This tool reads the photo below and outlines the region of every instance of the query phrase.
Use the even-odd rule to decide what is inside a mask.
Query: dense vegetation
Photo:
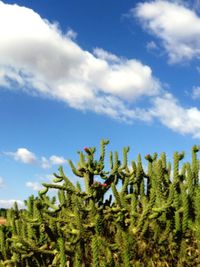
[[[103,140],[101,144],[100,156],[98,160],[95,159],[95,148],[84,148],[84,152],[79,152],[80,159],[76,167],[70,160],[70,165],[74,174],[83,179],[85,186],[83,191],[79,183],[75,185],[67,178],[61,166],[52,184],[43,184],[44,188],[37,197],[32,196],[25,201],[26,209],[20,211],[16,204],[6,212],[7,224],[0,226],[0,266],[17,266],[21,267],[36,266],[44,267],[51,266],[75,266],[111,267],[120,266],[128,267],[134,266],[138,267],[163,266],[169,267],[200,266],[200,196],[199,163],[197,156],[200,147],[194,146],[192,150],[192,161],[184,163],[180,162],[184,157],[184,153],[174,152],[173,164],[167,162],[166,155],[148,154],[145,158],[148,165],[148,171],[144,170],[140,156],[129,165],[127,161],[128,147],[123,149],[123,158],[122,163],[118,158],[118,152],[110,153],[110,171],[105,171],[105,148],[109,141]],[[57,190],[57,199],[49,197],[47,192],[51,189]]]

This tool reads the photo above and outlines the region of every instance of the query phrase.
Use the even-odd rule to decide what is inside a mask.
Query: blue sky
[[[23,1],[0,1],[0,118],[1,122],[0,139],[0,207],[8,207],[17,199],[20,205],[31,193],[36,195],[41,183],[51,181],[53,172],[57,171],[59,165],[63,165],[66,174],[76,181],[67,164],[67,159],[78,160],[77,151],[87,146],[99,146],[100,140],[104,138],[111,140],[107,151],[116,150],[121,151],[124,146],[131,146],[130,160],[135,159],[138,153],[144,154],[165,151],[170,159],[175,151],[186,151],[186,160],[190,160],[190,150],[193,145],[199,143],[200,135],[200,82],[200,16],[199,12],[200,1],[135,1],[109,0],[93,1],[69,0]]]

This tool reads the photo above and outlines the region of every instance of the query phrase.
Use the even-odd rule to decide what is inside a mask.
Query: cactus
[[[81,188],[80,183],[73,184],[65,174],[62,167],[58,168],[58,173],[54,173],[53,183],[43,183],[43,189],[39,192],[37,197],[31,196],[25,201],[26,209],[20,210],[15,202],[13,208],[2,211],[1,216],[6,217],[6,225],[0,225],[0,266],[30,267],[35,266],[85,267],[94,266],[98,267],[133,266],[147,267],[160,266],[200,266],[200,204],[199,163],[198,156],[199,146],[193,146],[192,151],[192,158],[191,163],[185,162],[180,169],[180,162],[184,157],[184,153],[175,152],[173,164],[167,161],[167,157],[165,153],[151,155],[147,154],[145,158],[148,163],[148,171],[144,171],[141,154],[136,159],[131,161],[131,167],[128,163],[129,146],[123,149],[122,160],[117,152],[110,151],[107,165],[106,150],[109,140],[102,140],[100,146],[100,155],[98,159],[95,158],[96,147],[85,147],[82,151],[78,151],[79,159],[78,163],[69,162],[73,173],[84,180],[84,188]],[[57,195],[53,197],[48,196],[51,189],[57,190]]]

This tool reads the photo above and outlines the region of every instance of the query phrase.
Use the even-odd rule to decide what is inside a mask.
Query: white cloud
[[[66,36],[67,37],[71,39],[75,40],[77,36],[77,33],[71,29],[68,29]]]
[[[20,209],[25,208],[24,202],[20,200],[15,200],[12,199],[8,200],[0,200],[0,208],[7,208],[5,209],[13,207],[15,201],[16,203],[17,201],[18,206]]]
[[[55,156],[57,155],[52,155],[49,159],[52,164],[54,165],[58,165],[65,164],[67,162],[63,157]]]
[[[163,93],[160,82],[152,73],[152,69],[138,60],[122,58],[101,48],[94,49],[93,53],[82,49],[73,39],[75,35],[72,31],[64,34],[59,30],[58,25],[53,24],[42,18],[31,9],[14,5],[6,4],[0,1],[0,85],[10,89],[17,88],[23,90],[28,93],[32,93],[64,102],[73,108],[81,110],[88,110],[128,122],[135,120],[141,120],[147,122],[157,119],[166,126],[175,131],[184,134],[188,133],[195,137],[200,137],[199,128],[200,123],[198,118],[200,112],[196,107],[188,108],[183,108],[172,95]],[[157,0],[140,4],[132,11],[144,24],[149,31],[161,39],[172,63],[185,59],[191,59],[200,55],[200,20],[195,12],[176,2],[162,1]],[[56,163],[60,164],[64,163],[64,159],[55,155],[48,158],[43,156],[36,160],[43,168],[49,168]],[[26,163],[32,163],[36,158],[34,154],[30,154],[30,158],[17,152],[11,154],[16,160],[20,160]],[[136,106],[136,100],[141,97],[146,97],[147,102],[154,104],[147,109],[142,109]]]
[[[18,148],[16,152],[4,152],[5,155],[9,156],[15,160],[27,164],[34,164],[32,163],[39,164],[42,168],[46,169],[50,168],[54,165],[59,165],[64,164],[67,162],[63,157],[55,155],[53,155],[48,158],[47,158],[43,156],[41,158],[37,157],[36,157],[34,153],[25,148]],[[1,179],[0,181],[1,183]]]
[[[150,50],[148,51],[153,50],[157,50],[158,48],[157,44],[153,41],[151,41],[147,43],[146,46],[147,50]]]
[[[23,162],[23,163],[27,164],[31,164],[36,162],[36,156],[32,152],[25,148],[18,148],[16,152],[5,152],[5,154],[12,157],[17,161]]]
[[[42,189],[42,185],[37,182],[33,182],[29,181],[26,183],[26,186],[34,190],[34,191],[38,191]]]
[[[172,1],[154,0],[156,1],[147,2],[138,4],[136,8],[131,10],[131,14],[139,18],[145,28],[151,33],[162,40],[163,45],[169,57],[169,62],[174,63],[184,60],[189,60],[200,57],[200,18],[194,11],[180,3],[176,1],[170,2]]]
[[[40,163],[42,168],[45,169],[51,168],[51,165],[49,161],[46,157],[42,156],[44,157],[41,157],[41,159]]]
[[[109,52],[104,50],[101,48],[95,48],[93,51],[94,55],[100,59],[112,62],[120,62],[119,56],[118,58],[117,56],[112,54],[113,53],[109,53]]]
[[[160,89],[160,82],[152,75],[152,71],[149,66],[143,65],[139,60],[121,58],[100,48],[95,49],[93,53],[84,50],[71,38],[74,33],[69,30],[67,35],[62,33],[56,24],[52,24],[46,20],[42,19],[39,15],[29,8],[21,7],[17,5],[11,5],[0,2],[0,34],[1,38],[0,47],[0,85],[13,88],[17,87],[27,92],[59,100],[65,102],[71,107],[81,110],[89,110],[110,116],[119,119],[123,119],[127,120],[132,112],[131,108],[125,107],[125,101],[133,101],[139,97],[156,95]],[[119,107],[116,111],[109,99],[119,103]],[[125,112],[129,113],[127,118]],[[15,83],[14,87],[11,86]]]
[[[123,102],[116,98],[111,96],[107,96],[103,99],[100,98],[96,100],[96,103],[93,103],[92,105],[94,111],[100,114],[103,113],[115,119],[119,119],[119,115],[121,120],[127,122],[127,123],[131,123],[134,119],[148,122],[151,121],[151,117],[145,110],[140,108],[130,109],[126,106]]]
[[[179,104],[178,100],[173,97],[170,93],[166,93],[165,95],[159,97],[155,97],[153,106],[149,112],[150,112],[153,117],[159,119],[160,122],[164,125],[176,132],[183,134],[190,134],[194,137],[196,138],[200,138],[200,110],[195,107],[188,108],[184,108]]]
[[[43,156],[41,159],[41,164],[42,168],[47,169],[52,167],[52,165],[61,165],[66,163],[67,161],[62,157],[54,155],[50,156],[49,158],[47,158]]]
[[[192,98],[195,99],[200,99],[200,87],[194,87],[192,91]]]

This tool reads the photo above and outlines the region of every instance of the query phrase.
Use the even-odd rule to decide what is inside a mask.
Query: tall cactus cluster
[[[16,203],[13,208],[7,210],[6,216],[7,224],[0,226],[0,266],[17,267],[45,267],[49,266],[72,267],[129,267],[133,266],[140,267],[167,267],[200,266],[200,196],[199,163],[197,156],[200,147],[195,145],[192,149],[192,161],[183,163],[184,153],[174,152],[173,164],[167,162],[165,153],[160,154],[146,155],[145,159],[147,168],[143,168],[141,156],[139,154],[136,161],[128,162],[127,158],[129,147],[124,148],[122,160],[119,160],[118,152],[110,153],[110,167],[105,157],[105,149],[108,141],[102,139],[99,159],[95,159],[95,148],[85,148],[79,154],[79,162],[75,165],[71,160],[69,163],[74,174],[84,180],[83,190],[78,182],[75,186],[64,173],[62,167],[59,168],[59,173],[54,175],[53,183],[43,183],[44,189],[40,191],[37,197],[31,196],[25,201],[26,209],[20,211]],[[57,193],[57,197],[49,197],[48,192],[51,188]],[[105,168],[110,168],[107,172]]]

